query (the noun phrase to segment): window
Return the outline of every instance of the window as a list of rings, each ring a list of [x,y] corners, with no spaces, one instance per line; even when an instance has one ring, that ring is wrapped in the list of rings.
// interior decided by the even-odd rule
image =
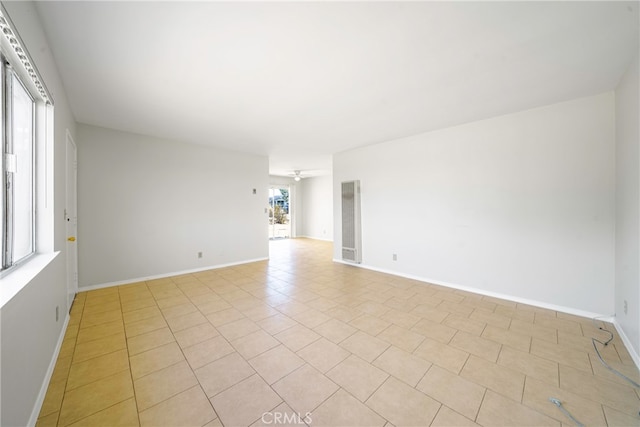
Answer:
[[[24,260],[35,252],[35,178],[34,173],[35,155],[35,100],[6,59],[2,56],[1,81],[2,117],[1,121],[3,161],[2,165],[2,270],[6,270]]]

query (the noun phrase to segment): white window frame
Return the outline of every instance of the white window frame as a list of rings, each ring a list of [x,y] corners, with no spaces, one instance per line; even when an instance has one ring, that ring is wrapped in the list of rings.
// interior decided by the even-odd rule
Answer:
[[[53,200],[54,176],[54,158],[53,154],[54,140],[54,115],[53,99],[23,42],[18,34],[5,9],[4,5],[0,2],[0,52],[3,62],[7,61],[11,66],[13,71],[34,101],[33,162],[33,200],[34,214],[32,254],[20,260],[13,260],[10,266],[3,260],[2,265],[5,269],[0,269],[0,309],[46,268],[60,252],[54,250],[54,204]],[[1,173],[4,175],[6,157],[1,153],[3,167]],[[0,193],[5,194],[4,188],[0,188]],[[5,179],[3,175],[0,182],[4,183]],[[5,209],[2,201],[0,209]],[[4,222],[4,213],[0,220]],[[1,250],[4,258],[4,246]],[[1,118],[4,122],[4,111]],[[4,149],[4,143],[0,147]],[[5,131],[1,128],[0,133]]]

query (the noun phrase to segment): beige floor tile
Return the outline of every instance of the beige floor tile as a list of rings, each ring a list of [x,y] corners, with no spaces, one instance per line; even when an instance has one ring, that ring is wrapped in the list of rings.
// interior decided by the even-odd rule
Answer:
[[[331,319],[315,328],[313,330],[329,340],[337,344],[354,334],[357,330],[355,327],[351,326],[344,322],[337,319]]]
[[[125,323],[125,330],[127,338],[129,338],[146,333],[159,329],[164,328],[168,326],[163,316],[159,315],[140,320],[129,323]]]
[[[161,402],[198,384],[198,381],[186,362],[183,361],[138,379],[134,381],[135,391],[138,410],[141,412]]]
[[[338,390],[338,386],[321,373],[307,363],[295,371],[273,384],[273,388],[285,401],[288,405],[300,414],[313,413],[313,410]]]
[[[124,333],[120,333],[114,335],[80,344],[76,345],[75,350],[73,353],[73,363],[77,363],[110,353],[119,350],[126,349],[126,342]]]
[[[187,314],[174,317],[167,318],[166,320],[170,328],[174,333],[204,323],[209,323],[206,317],[198,311],[195,311]]]
[[[226,355],[234,352],[233,347],[221,336],[217,336],[184,349],[183,352],[192,369],[197,369]]]
[[[80,329],[105,323],[117,321],[122,321],[122,311],[118,308],[116,309],[102,312],[94,313],[83,313],[82,319],[80,323]]]
[[[129,361],[127,351],[123,349],[118,351],[77,363],[71,365],[67,381],[66,391],[69,391],[87,384],[113,375],[120,372],[129,370]]]
[[[544,426],[560,426],[559,422],[521,404],[488,390],[482,404],[477,418],[477,422],[482,425],[501,426],[533,426],[537,427]]]
[[[68,427],[97,426],[108,426],[113,427],[117,426],[124,427],[131,427],[140,425],[139,424],[138,414],[135,399],[131,398],[107,408],[72,424]]]
[[[59,412],[61,407],[65,391],[66,379],[56,382],[51,382],[47,390],[42,406],[40,410],[40,417],[48,415]]]
[[[329,378],[342,387],[354,396],[363,402],[369,398],[373,393],[389,376],[387,373],[356,356],[352,355],[326,373]]]
[[[458,330],[426,319],[422,319],[414,325],[410,330],[423,336],[443,343],[448,344]]]
[[[414,387],[417,385],[420,380],[431,366],[431,363],[394,346],[391,346],[375,360],[373,365],[402,381]]]
[[[450,371],[456,374],[460,372],[469,357],[469,353],[463,351],[433,340],[426,338],[418,348],[413,353],[413,354]]]
[[[511,331],[534,338],[552,343],[557,343],[557,331],[556,329],[534,324],[530,322],[516,319],[513,319],[509,328]]]
[[[199,298],[193,302],[198,308],[200,312],[207,316],[214,313],[225,310],[233,308],[233,306],[226,301],[221,298],[216,296],[217,299],[205,299],[203,300]]]
[[[130,357],[131,371],[131,375],[134,380],[177,363],[184,360],[184,355],[176,342],[171,342],[161,346],[135,355]]]
[[[290,408],[285,402],[270,411],[262,414],[260,418],[250,426],[253,427],[271,427],[275,425],[279,427],[297,427],[304,426],[306,421],[311,422],[312,418],[311,414],[300,413]]]
[[[258,325],[267,332],[272,335],[276,334],[294,326],[298,324],[294,320],[283,314],[276,314],[276,315],[263,319],[257,322]]]
[[[432,399],[419,391],[390,376],[375,392],[365,403],[371,408],[390,422],[397,426],[429,426],[442,404]]]
[[[551,318],[544,316],[535,316],[534,324],[546,327],[564,331],[578,335],[582,336],[582,329],[579,323],[571,320],[556,318]]]
[[[174,317],[178,317],[182,316],[198,311],[196,306],[190,302],[187,303],[168,307],[161,309],[162,315],[166,318],[164,319],[169,319]]]
[[[343,305],[340,305],[326,311],[325,313],[333,318],[343,322],[348,323],[364,314],[363,312],[359,310],[352,307],[348,307]]]
[[[307,311],[293,315],[292,318],[301,324],[307,327],[312,329],[330,320],[329,316],[319,311],[312,309],[307,310]]]
[[[417,386],[417,389],[421,391],[459,413],[472,420],[476,418],[478,411],[486,390],[485,388],[473,382],[451,373],[437,366],[432,366]]]
[[[372,362],[390,346],[390,343],[376,337],[374,337],[362,331],[358,331],[340,343],[340,346],[348,351],[357,355],[368,362]]]
[[[258,375],[253,375],[232,387],[212,398],[211,402],[215,410],[222,422],[225,426],[246,426],[252,424],[262,417],[263,414],[272,410],[282,403],[282,399]]]
[[[595,354],[589,354],[590,359],[593,372],[598,377],[627,386],[630,384],[628,381],[606,368]],[[603,353],[608,350],[610,351],[614,349],[608,349],[607,346],[605,351],[601,351],[601,355],[610,367],[616,370],[631,379],[637,383],[640,383],[640,372],[635,365],[625,365],[617,361],[615,362],[607,359]]]
[[[156,303],[160,309],[164,309],[170,307],[189,303],[190,301],[182,292],[178,290],[179,294],[172,296],[158,299],[156,296]]]
[[[297,354],[301,357],[308,363],[320,371],[324,373],[328,371],[350,355],[350,352],[326,339],[320,337],[320,339],[298,351]]]
[[[265,304],[259,303],[252,307],[240,310],[244,315],[255,322],[268,318],[275,315],[280,314],[277,310]]]
[[[272,384],[285,376],[304,364],[304,360],[299,357],[294,353],[283,345],[280,345],[255,357],[249,361],[252,367],[264,378],[267,383]]]
[[[564,390],[569,390],[581,396],[604,404],[612,408],[633,416],[637,414],[640,407],[640,400],[632,387],[623,385],[605,380],[587,373],[582,370],[560,364],[560,388]]]
[[[254,370],[238,353],[234,352],[195,370],[196,376],[204,391],[208,397],[212,397],[221,392],[254,374]]]
[[[424,336],[393,324],[376,336],[378,338],[404,350],[412,353],[424,340]]]
[[[483,358],[489,361],[496,362],[502,346],[496,342],[462,331],[458,331],[449,344],[451,346]]]
[[[521,402],[524,386],[525,375],[511,369],[489,362],[484,359],[471,355],[460,374],[462,377],[475,383],[483,386],[517,402]]]
[[[559,382],[558,374],[559,370],[558,363],[550,360],[527,353],[515,350],[509,347],[504,347],[502,350],[498,359],[498,365],[504,366],[532,377],[543,381],[553,385],[558,386]]]
[[[219,333],[223,336],[229,341],[232,341],[245,336],[251,333],[259,330],[260,328],[256,323],[251,320],[247,318],[243,318],[225,324],[221,326],[217,327]]]
[[[205,323],[182,330],[173,334],[180,347],[184,349],[207,340],[215,337],[219,335],[218,331],[209,323]]]
[[[443,405],[442,405],[435,418],[431,424],[432,427],[472,427],[479,425],[468,419],[462,415]]]
[[[213,326],[218,327],[237,320],[245,318],[244,314],[238,310],[234,308],[229,308],[212,313],[207,315],[206,317]]]
[[[195,386],[168,399],[140,413],[140,426],[195,426],[199,427],[217,418],[217,417],[209,401],[199,386]]]
[[[232,341],[231,344],[246,360],[250,359],[280,344],[276,339],[262,330],[260,329],[252,333]]]
[[[39,417],[36,422],[35,427],[56,427],[58,424],[59,412],[54,412],[54,413],[47,415]]]
[[[393,309],[381,316],[381,319],[392,323],[402,328],[406,329],[410,329],[418,323],[421,319],[421,317],[396,309]]]
[[[492,312],[490,313],[480,310],[475,310],[469,317],[470,319],[485,323],[492,326],[504,329],[508,329],[510,325],[512,318],[498,314]]]
[[[486,323],[477,320],[473,320],[463,315],[455,314],[450,314],[442,323],[443,325],[448,326],[455,329],[466,332],[473,335],[480,336],[486,327]]]
[[[369,334],[374,336],[378,334],[387,328],[391,325],[391,323],[369,314],[364,314],[350,321],[349,324]]]
[[[65,393],[60,413],[59,425],[67,425],[87,417],[134,396],[131,378],[129,372],[124,371],[114,375],[75,389]]]
[[[124,323],[127,324],[138,321],[155,317],[161,316],[162,314],[160,310],[157,306],[154,300],[153,305],[144,307],[142,308],[125,312],[123,314]]]
[[[275,335],[276,340],[277,339],[291,350],[295,352],[310,344],[320,338],[320,336],[307,327],[300,325],[296,325]]]
[[[60,381],[65,381],[67,380],[72,361],[72,356],[66,356],[68,357],[58,358],[58,359],[54,368],[50,382],[53,383]]]
[[[134,337],[127,339],[127,345],[130,357],[132,356],[158,347],[175,341],[174,336],[168,328],[163,328],[144,334],[138,335]]]
[[[157,307],[155,300],[151,295],[149,297],[137,299],[133,299],[128,301],[122,301],[121,304],[123,313],[126,313],[148,307]]]
[[[106,337],[124,332],[124,325],[121,319],[116,321],[104,323],[97,325],[77,330],[76,341],[78,343],[83,343]]]
[[[497,327],[491,325],[487,325],[482,333],[482,337],[496,342],[520,351],[529,352],[531,344],[531,337],[526,335],[519,334],[519,333]]]
[[[560,388],[534,378],[527,377],[525,384],[525,389],[522,403],[535,410],[559,421],[565,424],[571,424],[572,422],[558,407],[549,400],[552,397],[560,400],[564,408],[584,425],[590,425],[601,426],[606,424],[601,405],[589,400],[569,391],[560,389]]]
[[[435,305],[427,304],[421,304],[415,307],[410,313],[418,316],[424,319],[437,323],[441,323],[450,313],[446,311],[440,310],[434,307],[441,301],[437,299],[437,303]]]
[[[537,338],[533,338],[531,348],[531,354],[579,369],[586,371],[584,372],[592,373],[591,364],[587,353],[567,347],[545,341]]]
[[[638,415],[633,416],[616,410],[603,405],[606,420],[609,426],[640,426],[640,416]]]
[[[386,421],[372,410],[345,391],[340,389],[316,409],[310,416],[311,420],[310,425],[316,427],[321,427],[350,426],[355,427],[360,426],[381,427],[385,425]]]

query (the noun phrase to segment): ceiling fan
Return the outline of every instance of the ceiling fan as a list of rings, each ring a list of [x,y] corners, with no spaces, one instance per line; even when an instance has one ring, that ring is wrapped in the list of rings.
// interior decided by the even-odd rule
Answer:
[[[289,174],[290,176],[294,176],[293,177],[296,182],[300,181],[302,177],[301,175],[301,171],[299,170],[294,170],[294,172],[293,174]]]

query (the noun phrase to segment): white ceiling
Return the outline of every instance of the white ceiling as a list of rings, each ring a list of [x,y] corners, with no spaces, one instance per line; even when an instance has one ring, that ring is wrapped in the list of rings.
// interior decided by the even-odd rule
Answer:
[[[67,2],[47,1],[37,6],[73,110],[78,122],[181,141],[205,144],[269,156],[271,174],[285,175],[297,169],[310,176],[330,170],[332,153],[440,128],[589,95],[613,89],[638,48],[639,2],[144,2]]]

